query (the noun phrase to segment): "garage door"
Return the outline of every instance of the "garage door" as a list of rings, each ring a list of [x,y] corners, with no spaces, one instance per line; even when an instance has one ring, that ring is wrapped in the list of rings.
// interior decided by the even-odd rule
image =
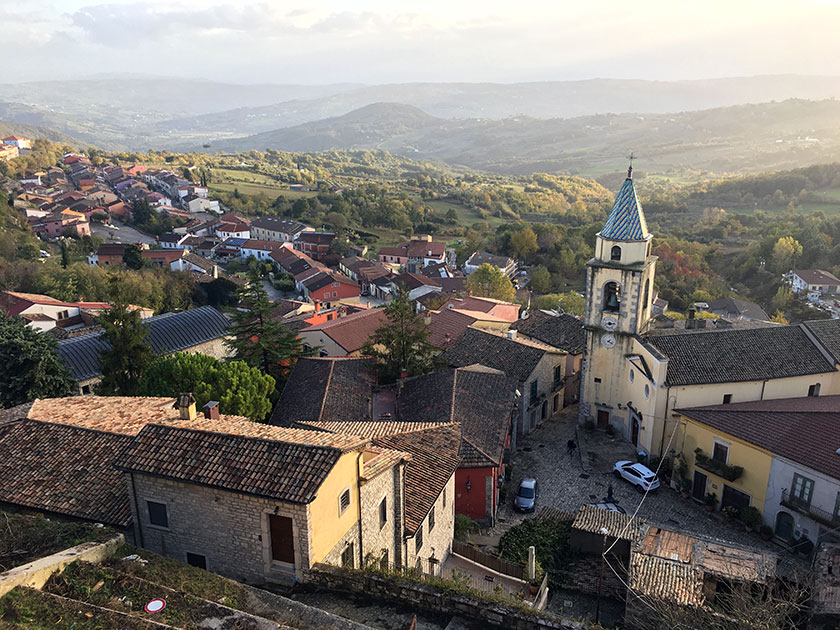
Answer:
[[[751,498],[749,494],[743,492],[724,484],[723,492],[722,496],[721,507],[733,506],[740,509],[740,508],[749,506]]]

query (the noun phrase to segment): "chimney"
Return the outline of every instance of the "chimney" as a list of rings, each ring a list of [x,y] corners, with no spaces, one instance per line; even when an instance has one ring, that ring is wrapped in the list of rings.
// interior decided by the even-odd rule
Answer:
[[[320,307],[320,302],[316,301],[315,304],[315,313],[319,313],[320,311],[321,305]]]
[[[695,311],[693,308],[689,310],[688,314],[688,318],[686,321],[685,328],[689,330],[695,329],[697,322],[695,318]]]
[[[516,340],[517,338],[517,331],[518,330],[514,329],[512,330],[508,330],[507,333],[507,338],[510,340]]]
[[[181,393],[178,398],[177,404],[179,411],[179,418],[182,420],[186,420],[190,421],[196,419],[196,410],[195,399],[191,393]]]
[[[218,401],[208,401],[203,407],[202,411],[206,419],[213,420],[219,420],[220,418],[219,404]]]
[[[445,345],[449,345],[450,344],[452,340],[451,335],[450,333],[445,333],[444,339],[444,343]]]

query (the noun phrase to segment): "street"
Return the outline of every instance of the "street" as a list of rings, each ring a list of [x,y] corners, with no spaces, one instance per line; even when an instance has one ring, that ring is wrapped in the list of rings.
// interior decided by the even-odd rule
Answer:
[[[91,231],[95,234],[105,238],[106,242],[135,243],[139,242],[154,245],[156,242],[155,238],[139,231],[116,220],[112,220],[113,224],[120,229],[114,229],[100,223],[95,222],[91,223]]]

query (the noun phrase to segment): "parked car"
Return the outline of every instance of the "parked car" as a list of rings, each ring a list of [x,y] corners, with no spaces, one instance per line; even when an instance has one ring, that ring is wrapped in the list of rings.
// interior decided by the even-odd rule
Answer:
[[[659,488],[660,482],[656,477],[655,473],[641,463],[635,463],[629,460],[618,461],[614,466],[613,473],[616,477],[622,478],[636,486],[639,492],[651,491]]]
[[[590,507],[593,507],[610,511],[622,514],[626,514],[626,511],[620,506],[615,503],[609,502],[603,503],[596,503],[590,504]]]
[[[539,496],[538,485],[537,481],[533,478],[524,478],[521,482],[516,496],[514,500],[514,509],[521,512],[533,512],[535,508],[536,500]]]

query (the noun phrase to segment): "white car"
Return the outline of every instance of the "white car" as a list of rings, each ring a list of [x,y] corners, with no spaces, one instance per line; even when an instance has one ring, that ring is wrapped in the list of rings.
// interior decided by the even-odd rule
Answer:
[[[618,461],[614,466],[613,473],[616,477],[622,478],[635,485],[639,492],[652,491],[660,487],[660,483],[654,472],[642,464],[633,462],[629,460]]]

